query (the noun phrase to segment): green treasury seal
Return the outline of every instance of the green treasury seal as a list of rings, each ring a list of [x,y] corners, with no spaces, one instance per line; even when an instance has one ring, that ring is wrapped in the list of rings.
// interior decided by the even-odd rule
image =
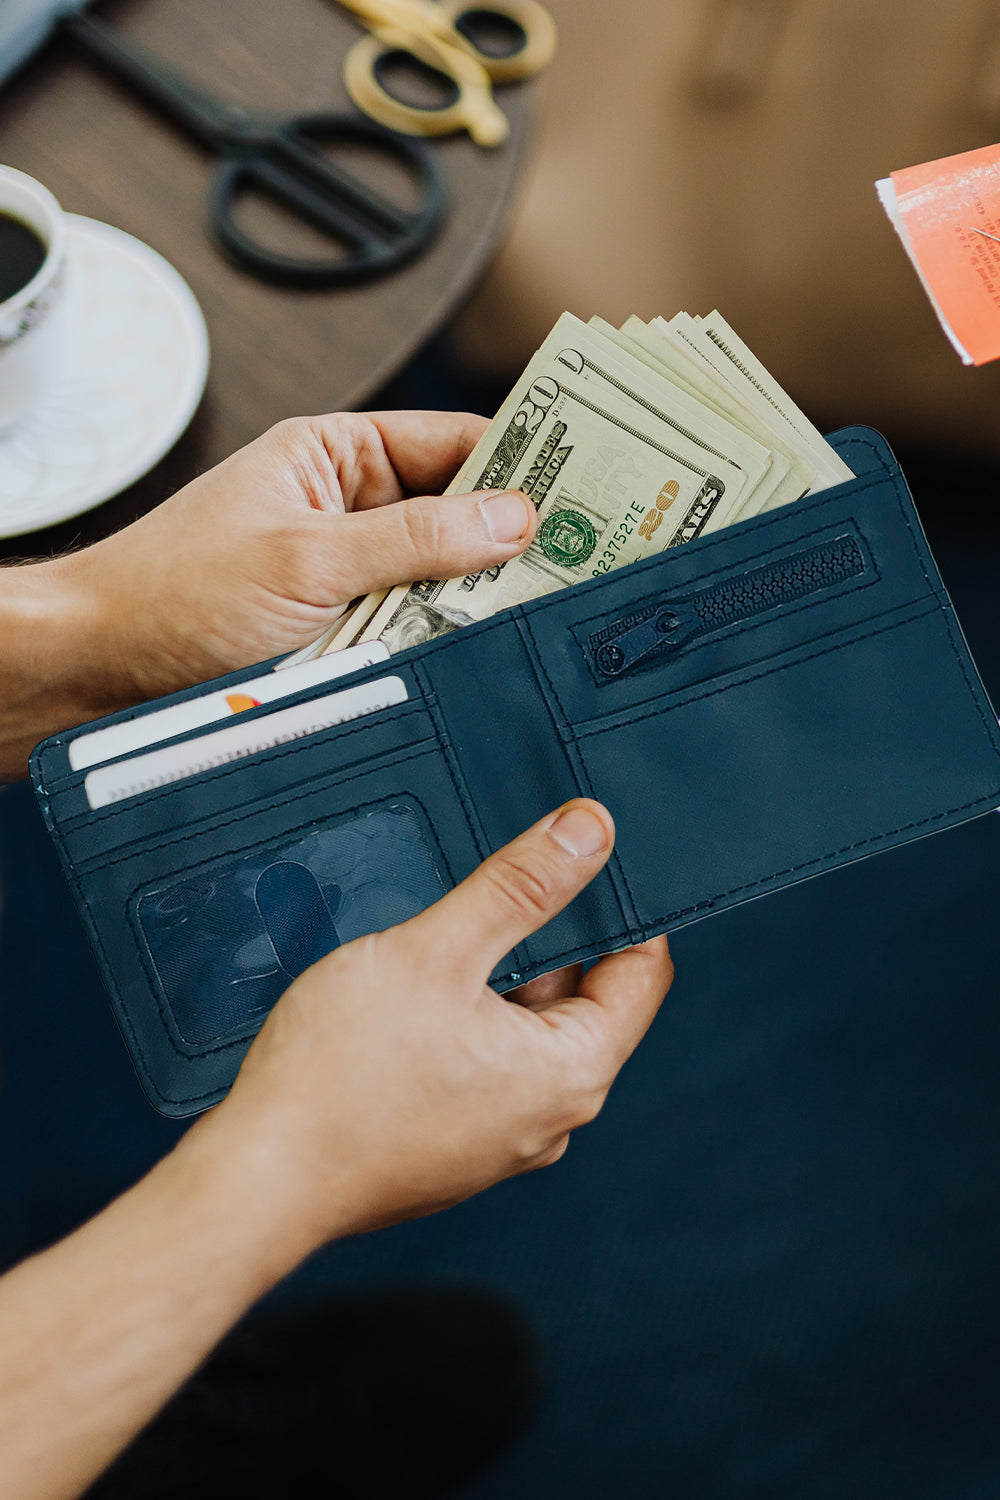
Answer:
[[[540,526],[537,539],[540,549],[551,562],[564,567],[574,567],[585,563],[594,551],[597,543],[597,533],[593,523],[583,514],[575,510],[564,509],[550,512]]]

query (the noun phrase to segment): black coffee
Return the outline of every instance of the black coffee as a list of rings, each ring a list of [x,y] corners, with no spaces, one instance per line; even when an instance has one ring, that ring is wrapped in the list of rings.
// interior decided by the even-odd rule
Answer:
[[[24,288],[40,269],[47,255],[47,247],[35,229],[13,215],[0,210],[0,303],[13,296]]]

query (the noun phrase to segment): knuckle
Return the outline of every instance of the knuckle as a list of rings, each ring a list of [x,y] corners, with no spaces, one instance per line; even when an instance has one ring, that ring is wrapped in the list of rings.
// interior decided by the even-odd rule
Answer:
[[[515,1171],[519,1172],[531,1170],[545,1148],[540,1143],[537,1137],[529,1133],[514,1144],[512,1154]]]
[[[416,570],[414,576],[448,576],[464,567],[463,557],[467,549],[463,542],[463,515],[460,507],[436,498],[421,498],[405,501],[395,509],[399,512],[399,521]],[[427,568],[439,571],[425,572]]]
[[[338,414],[336,430],[338,448],[343,450],[345,460],[349,460],[353,468],[356,480],[359,485],[369,482],[378,470],[384,460],[384,451],[381,437],[374,423],[365,414]]]
[[[294,417],[277,422],[266,434],[266,440],[285,477],[294,481],[312,509],[326,509],[338,491],[335,468],[329,448],[325,445],[319,423],[314,418]]]
[[[565,1155],[569,1144],[569,1133],[566,1133],[540,1153],[535,1160],[535,1165],[539,1168],[544,1168],[554,1165]]]
[[[280,420],[269,429],[266,435],[268,441],[280,451],[285,452],[295,449],[299,445],[306,434],[311,431],[308,418],[291,417]]]
[[[412,501],[405,501],[397,507],[399,524],[405,545],[416,562],[429,556],[436,556],[440,550],[442,538],[442,528],[439,515],[434,507],[420,504]]]
[[[534,921],[549,914],[553,903],[552,881],[545,870],[534,865],[529,861],[508,853],[497,856],[485,868],[495,897],[513,916]]]
[[[547,1166],[558,1160],[565,1152],[569,1139],[569,1130],[558,1126],[553,1130],[547,1131],[543,1134],[538,1132],[528,1132],[514,1148],[512,1154],[514,1174],[519,1174]]]

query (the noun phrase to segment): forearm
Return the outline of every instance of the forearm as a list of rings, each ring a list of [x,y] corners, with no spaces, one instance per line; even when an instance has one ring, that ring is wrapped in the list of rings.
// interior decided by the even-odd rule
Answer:
[[[96,716],[118,706],[110,690],[104,615],[113,601],[104,601],[93,588],[83,553],[40,563],[0,568],[0,781],[11,781],[26,774],[29,750],[45,735]]]
[[[195,1126],[179,1147],[135,1187],[74,1235],[0,1278],[0,1493],[8,1500],[66,1500],[79,1494],[144,1426],[243,1312],[313,1247],[295,1234],[291,1215],[283,1212],[280,1182],[260,1150],[232,1151],[216,1142],[207,1119]]]

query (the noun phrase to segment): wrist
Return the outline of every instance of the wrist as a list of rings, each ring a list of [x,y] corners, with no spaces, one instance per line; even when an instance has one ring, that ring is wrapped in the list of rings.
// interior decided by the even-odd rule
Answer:
[[[197,1196],[241,1244],[247,1274],[259,1282],[251,1296],[260,1296],[322,1245],[349,1233],[357,1216],[348,1174],[326,1169],[322,1182],[305,1180],[294,1154],[285,1149],[280,1125],[242,1112],[230,1114],[225,1101],[196,1121],[176,1149],[177,1162]]]
[[[44,735],[90,719],[117,706],[110,684],[105,639],[107,635],[102,602],[90,583],[84,553],[44,562],[0,568],[0,680],[4,686],[0,710],[0,775],[7,779],[25,773],[28,752]]]

